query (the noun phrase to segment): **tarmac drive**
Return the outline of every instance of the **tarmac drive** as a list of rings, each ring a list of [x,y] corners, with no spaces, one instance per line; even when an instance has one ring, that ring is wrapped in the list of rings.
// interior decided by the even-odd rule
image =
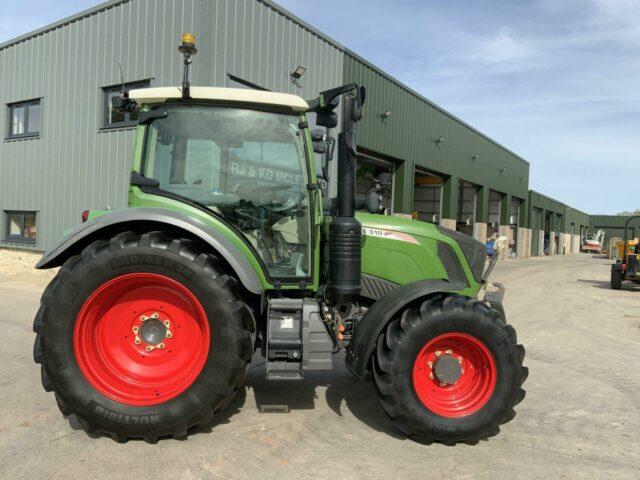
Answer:
[[[303,383],[265,385],[263,363],[255,359],[249,370],[247,387],[220,416],[210,431],[194,434],[184,441],[165,440],[154,446],[135,440],[122,445],[106,438],[92,439],[81,431],[73,430],[57,409],[52,393],[47,393],[41,388],[39,368],[32,360],[32,322],[47,278],[34,275],[0,276],[0,479],[251,479],[350,478],[527,479],[640,479],[640,288],[627,284],[621,292],[609,289],[609,261],[586,254],[505,261],[497,267],[492,278],[506,285],[505,310],[527,351],[525,362],[530,371],[525,399],[517,408],[517,418],[502,427],[502,433],[475,446],[421,445],[397,434],[377,403],[372,384],[356,380],[343,366],[343,355],[335,358],[336,371],[306,375]],[[290,413],[258,413],[258,404],[288,404]]]

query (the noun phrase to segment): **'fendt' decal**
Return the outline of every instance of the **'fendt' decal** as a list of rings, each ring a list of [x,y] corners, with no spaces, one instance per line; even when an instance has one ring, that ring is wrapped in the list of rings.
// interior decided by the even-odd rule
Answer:
[[[395,240],[414,244],[419,245],[419,241],[412,236],[408,234],[400,232],[368,227],[362,227],[362,235]]]

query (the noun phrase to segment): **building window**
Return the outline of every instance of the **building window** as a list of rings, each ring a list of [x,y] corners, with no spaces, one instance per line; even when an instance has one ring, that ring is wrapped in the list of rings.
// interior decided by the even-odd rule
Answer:
[[[114,85],[116,86],[104,87],[102,88],[104,100],[103,128],[115,128],[128,127],[137,125],[138,117],[138,113],[134,112],[122,112],[112,108],[112,99],[122,95],[122,85]],[[145,81],[133,82],[124,84],[124,89],[128,92],[135,89],[150,88],[150,80]]]
[[[37,99],[28,101],[10,104],[8,105],[9,115],[9,125],[8,138],[15,138],[34,137],[40,135],[41,119],[41,100]]]
[[[11,211],[7,211],[5,212],[7,220],[6,225],[5,241],[15,243],[19,243],[36,244],[36,212]]]

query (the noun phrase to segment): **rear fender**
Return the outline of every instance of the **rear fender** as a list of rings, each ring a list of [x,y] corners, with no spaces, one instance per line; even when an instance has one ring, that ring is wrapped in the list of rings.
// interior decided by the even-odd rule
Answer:
[[[365,377],[371,356],[373,352],[378,338],[391,320],[406,306],[418,300],[439,292],[456,293],[465,289],[466,285],[460,282],[450,282],[446,280],[434,279],[426,279],[412,282],[396,287],[389,293],[374,303],[370,309],[358,323],[346,355],[346,365],[349,370],[361,379]]]
[[[151,228],[161,230],[163,227],[185,232],[186,236],[194,236],[211,246],[230,266],[240,281],[249,292],[259,295],[263,293],[263,288],[256,272],[245,256],[240,251],[228,238],[216,229],[198,220],[175,211],[159,208],[132,208],[110,212],[82,225],[73,231],[56,246],[45,254],[36,265],[36,269],[46,269],[60,266],[70,257],[80,253],[83,248],[93,241],[100,238],[107,238],[118,232],[128,229],[138,230],[146,223]]]

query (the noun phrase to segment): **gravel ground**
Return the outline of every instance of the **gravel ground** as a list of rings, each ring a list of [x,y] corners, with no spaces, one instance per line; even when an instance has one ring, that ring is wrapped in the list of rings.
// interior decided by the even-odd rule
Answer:
[[[304,478],[325,479],[433,479],[504,480],[575,479],[638,480],[640,476],[640,359],[640,288],[627,283],[620,292],[609,289],[609,261],[583,254],[501,262],[493,275],[507,287],[505,309],[527,351],[525,363],[530,369],[525,400],[517,406],[517,416],[496,436],[475,446],[419,445],[396,432],[378,405],[372,383],[357,381],[345,368],[342,354],[335,358],[335,371],[305,375],[303,383],[266,384],[263,360],[255,359],[248,373],[247,384],[209,430],[191,436],[187,441],[167,440],[153,446],[136,440],[120,445],[107,438],[93,439],[71,427],[59,412],[52,393],[46,393],[41,386],[39,369],[32,359],[33,340],[32,323],[45,282],[43,277],[27,276],[0,281],[0,365],[0,479],[113,479],[134,478],[283,480]],[[288,404],[291,413],[258,413],[260,404]]]
[[[42,254],[38,252],[34,252],[18,250],[0,249],[0,276],[27,275],[34,275],[46,277],[52,277],[56,274],[54,270],[36,270],[34,267],[38,260],[41,258]]]

